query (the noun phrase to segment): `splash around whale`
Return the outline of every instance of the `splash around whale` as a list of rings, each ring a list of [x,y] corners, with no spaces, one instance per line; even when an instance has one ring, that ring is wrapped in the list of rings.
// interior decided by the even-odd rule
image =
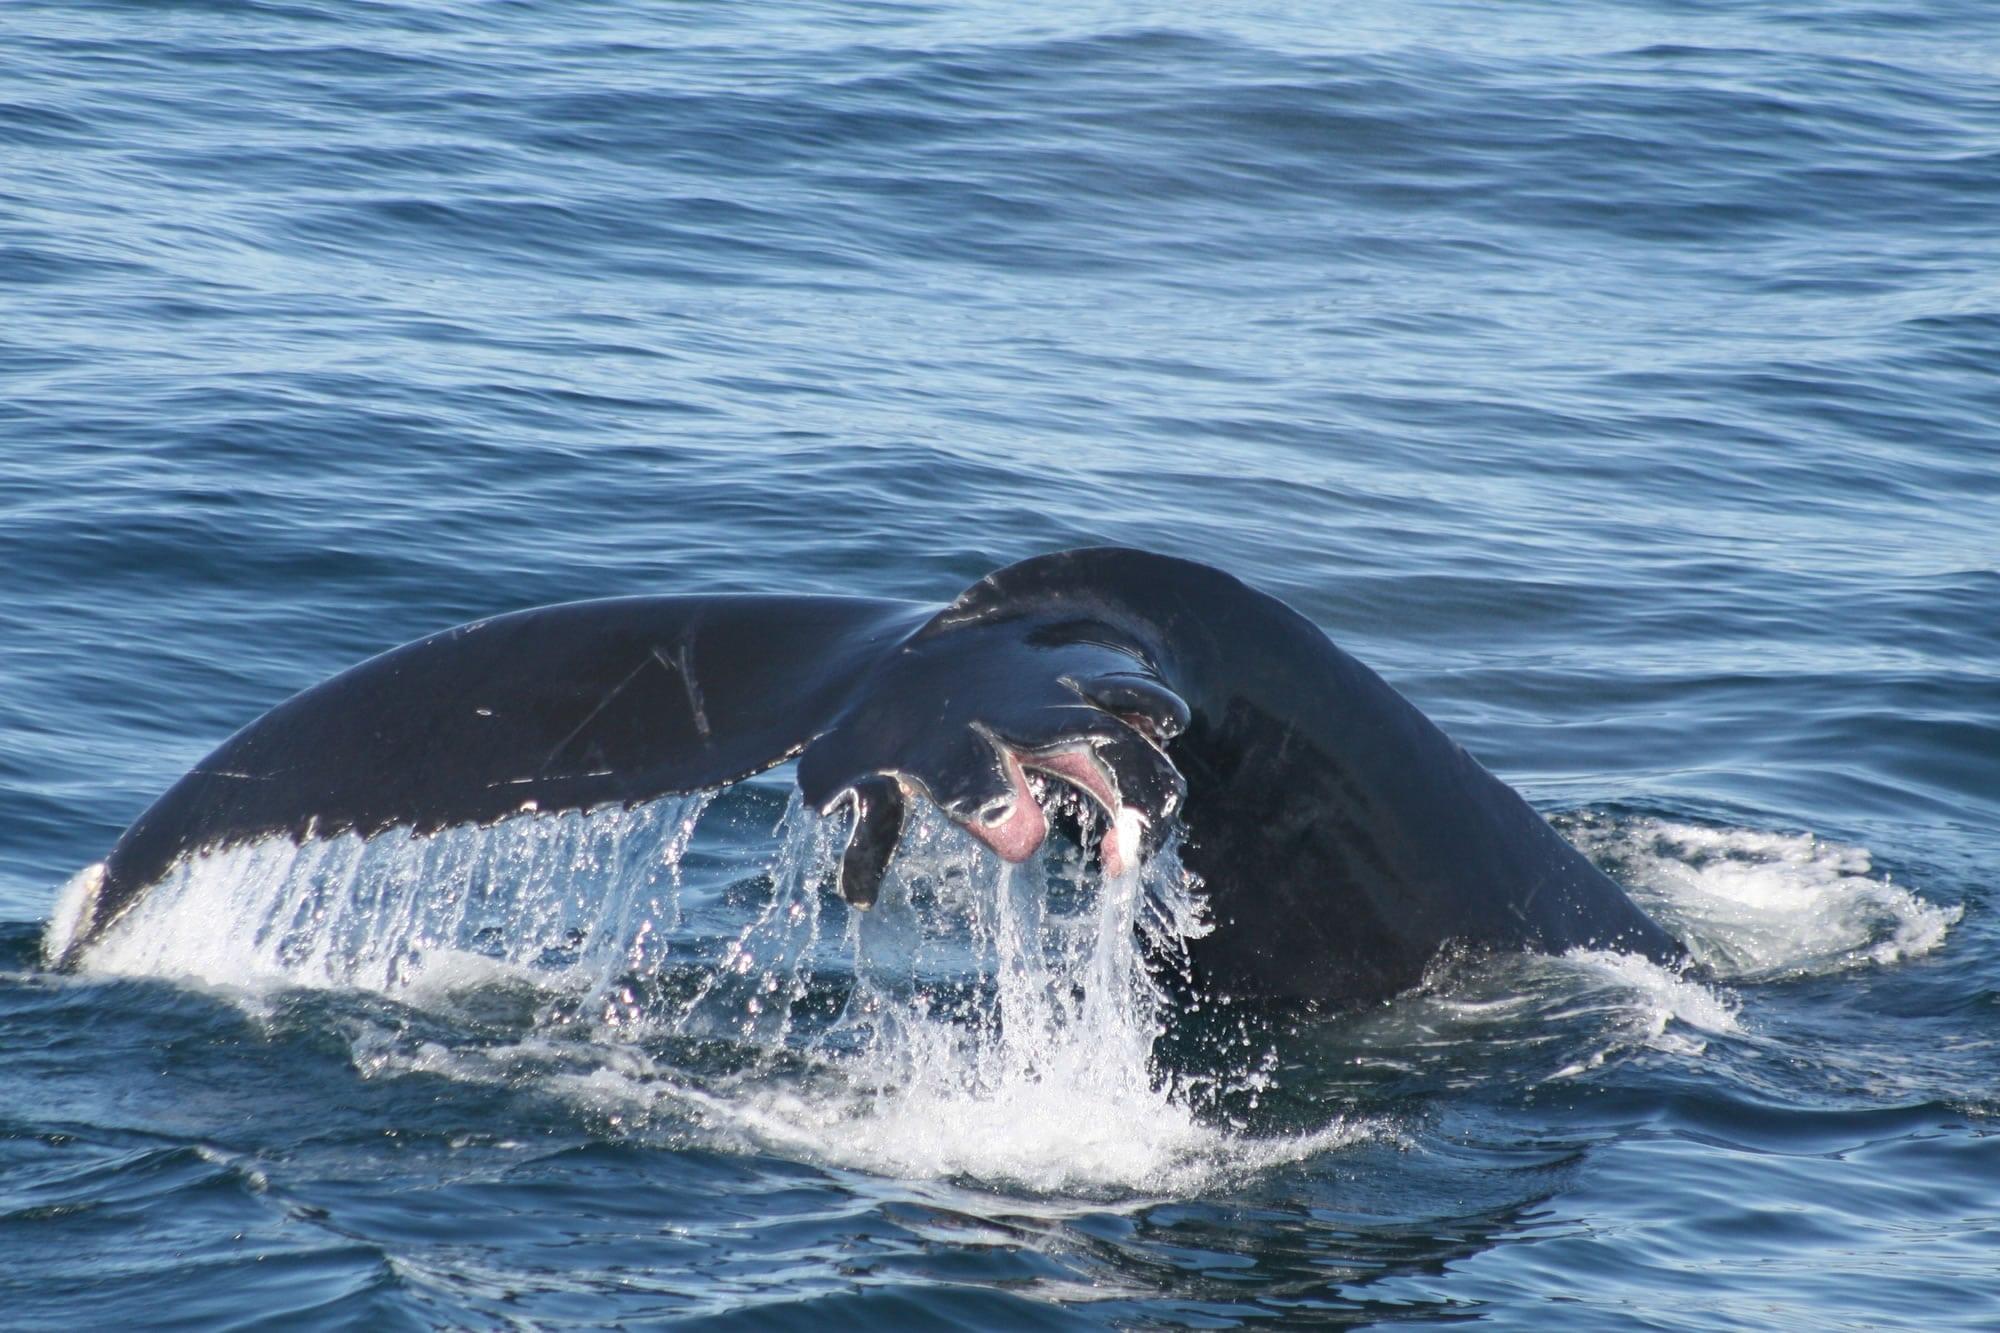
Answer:
[[[473,622],[389,651],[288,699],[221,744],[134,821],[49,931],[48,952],[57,966],[83,966],[95,943],[133,922],[131,908],[184,857],[272,838],[303,841],[405,828],[420,833],[717,789],[796,757],[798,789],[813,811],[850,819],[836,880],[854,908],[872,905],[901,840],[911,801],[927,802],[1010,863],[1030,858],[1048,837],[1055,794],[1071,790],[1095,812],[1096,854],[1112,876],[1145,862],[1178,829],[1180,860],[1204,888],[1213,929],[1184,942],[1190,985],[1248,999],[1347,1006],[1408,989],[1446,945],[1556,952],[1588,946],[1678,963],[1682,947],[1511,790],[1381,679],[1285,604],[1201,563],[1128,549],[1092,548],[1040,556],[989,574],[943,609],[895,600],[757,595],[632,597],[549,606]]]

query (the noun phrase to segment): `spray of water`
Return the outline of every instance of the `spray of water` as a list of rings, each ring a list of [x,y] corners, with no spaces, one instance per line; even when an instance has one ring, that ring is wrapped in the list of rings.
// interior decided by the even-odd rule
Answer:
[[[707,797],[592,815],[545,816],[427,836],[261,843],[200,856],[176,868],[86,958],[92,972],[173,977],[256,998],[298,988],[377,992],[400,1003],[465,1015],[469,996],[522,992],[527,1027],[507,1042],[416,1039],[389,1023],[352,1034],[356,1063],[368,1073],[418,1072],[539,1086],[574,1098],[606,1124],[670,1123],[710,1141],[918,1178],[969,1177],[1049,1190],[1180,1192],[1353,1140],[1371,1128],[1340,1123],[1261,1142],[1205,1119],[1198,1098],[1153,1058],[1170,1006],[1153,964],[1205,929],[1198,893],[1171,850],[1118,877],[1095,874],[1074,851],[1008,867],[927,808],[915,812],[879,904],[857,914],[827,891],[843,828],[812,815],[794,796],[775,838],[695,850]],[[1251,1085],[1267,1075],[1253,1068],[1225,1086]]]
[[[1208,1122],[1186,1089],[1153,1059],[1170,1002],[1149,960],[1173,956],[1182,941],[1206,929],[1197,894],[1171,851],[1113,878],[1089,874],[1074,854],[1009,867],[927,809],[914,812],[883,896],[867,914],[847,912],[822,891],[834,854],[827,827],[795,804],[781,827],[770,902],[725,949],[709,980],[661,1025],[676,1035],[715,1032],[803,1062],[800,1078],[773,1078],[769,1062],[729,1079],[675,1088],[683,1110],[718,1137],[761,1149],[909,1178],[978,1178],[1040,1190],[1181,1192],[1349,1142],[1374,1130],[1342,1122],[1286,1137],[1254,1141]],[[854,970],[836,1011],[811,1012],[830,945]]]
[[[901,1176],[1001,1179],[1043,1190],[1122,1186],[1171,1191],[1231,1170],[1320,1149],[1324,1138],[1250,1143],[1205,1123],[1184,1088],[1153,1062],[1154,1046],[1166,1028],[1168,1000],[1148,963],[1203,927],[1190,885],[1171,852],[1123,875],[1096,880],[1072,859],[1008,866],[975,848],[958,830],[927,814],[911,832],[898,877],[874,911],[848,924],[857,978],[841,1018],[813,1038],[808,1050],[842,1071],[837,1090],[735,1099],[730,1110],[759,1138],[789,1151],[821,1155]]]

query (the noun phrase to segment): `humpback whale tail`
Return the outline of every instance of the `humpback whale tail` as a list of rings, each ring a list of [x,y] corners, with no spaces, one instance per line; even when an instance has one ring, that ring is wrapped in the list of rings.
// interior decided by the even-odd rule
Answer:
[[[942,610],[886,599],[764,596],[644,596],[543,607],[479,621],[388,651],[285,701],[221,744],[132,823],[94,876],[79,877],[66,927],[48,939],[58,965],[73,965],[174,863],[189,855],[275,836],[303,840],[404,828],[419,834],[518,816],[638,802],[721,787],[795,757],[800,794],[818,813],[851,818],[838,884],[849,903],[866,908],[891,865],[911,799],[927,800],[1008,861],[1031,856],[1047,835],[1046,784],[1065,784],[1102,808],[1101,860],[1113,874],[1150,855],[1171,822],[1185,826],[1184,862],[1205,886],[1217,928],[1190,955],[1207,981],[1235,992],[1341,1004],[1407,987],[1444,943],[1555,949],[1590,943],[1676,960],[1680,947],[1532,810],[1384,682],[1284,604],[1207,565],[1137,551],[1102,547],[1038,557],[990,574]]]

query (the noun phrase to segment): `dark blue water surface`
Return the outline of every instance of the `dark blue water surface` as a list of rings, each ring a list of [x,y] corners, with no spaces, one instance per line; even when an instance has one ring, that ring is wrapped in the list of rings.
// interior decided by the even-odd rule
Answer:
[[[1465,1319],[1536,1328],[1995,1328],[2000,1310],[2000,9],[1983,0],[1127,6],[9,0],[0,19],[0,1326],[1312,1326]],[[660,591],[838,591],[940,601],[1011,558],[1096,541],[1204,558],[1292,602],[1548,812],[1709,964],[1689,977],[1614,956],[1459,960],[1385,1008],[1253,1033],[1204,1073],[1155,1049],[1156,1008],[1108,887],[1041,865],[1008,874],[935,828],[865,929],[817,886],[827,838],[775,775],[708,801],[375,843],[249,849],[182,869],[131,936],[58,976],[40,958],[61,887],[198,756],[277,700],[375,651],[472,616],[565,598]]]

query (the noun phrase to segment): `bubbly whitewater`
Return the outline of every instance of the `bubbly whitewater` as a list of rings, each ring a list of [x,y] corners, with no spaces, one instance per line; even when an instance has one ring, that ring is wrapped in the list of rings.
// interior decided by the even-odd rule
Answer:
[[[1885,877],[1874,877],[1868,850],[1801,834],[1719,829],[1649,818],[1614,827],[1595,820],[1574,822],[1567,830],[1584,846],[1619,868],[1642,898],[1656,901],[1700,960],[1728,978],[1747,979],[1823,973],[1872,963],[1882,965],[1922,956],[1939,947],[1963,908],[1933,905]]]

